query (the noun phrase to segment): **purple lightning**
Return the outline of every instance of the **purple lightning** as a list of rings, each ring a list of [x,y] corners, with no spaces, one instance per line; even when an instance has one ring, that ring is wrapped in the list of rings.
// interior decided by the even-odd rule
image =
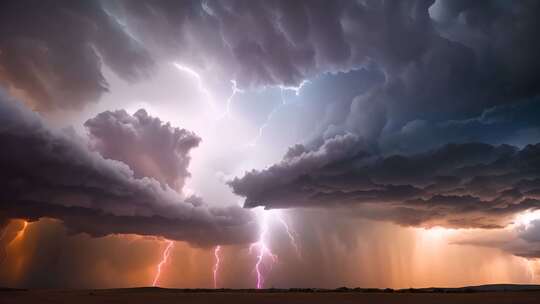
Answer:
[[[262,209],[261,224],[261,231],[259,236],[259,240],[255,243],[251,244],[249,251],[250,253],[254,248],[258,249],[257,258],[254,271],[256,272],[256,288],[261,289],[264,284],[264,275],[262,271],[262,268],[265,257],[269,257],[271,262],[274,263],[277,261],[277,256],[273,254],[270,248],[268,247],[266,238],[268,231],[268,221],[267,223],[268,212],[263,210]]]
[[[214,288],[217,288],[218,282],[218,274],[220,263],[220,256],[221,246],[219,245],[215,247],[214,251],[215,263],[213,269],[213,274]]]
[[[164,251],[163,250],[162,258],[160,262],[157,266],[157,271],[153,281],[152,286],[157,286],[157,284],[161,275],[162,266],[167,263],[169,257],[172,249],[174,245],[174,242],[170,240],[167,240],[167,245]]]

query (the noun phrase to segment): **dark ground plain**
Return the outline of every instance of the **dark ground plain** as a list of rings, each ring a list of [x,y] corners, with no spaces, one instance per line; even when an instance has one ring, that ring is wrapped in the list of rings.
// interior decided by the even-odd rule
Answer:
[[[511,285],[497,285],[500,287],[470,287],[455,289],[423,289],[392,291],[388,290],[356,289],[321,290],[315,291],[307,289],[303,290],[265,290],[261,291],[251,290],[193,290],[150,288],[110,289],[106,290],[24,290],[0,289],[0,304],[25,303],[74,303],[78,304],[95,303],[128,303],[132,304],[145,303],[180,303],[184,304],[201,303],[232,303],[236,304],[253,303],[261,304],[270,303],[353,303],[357,304],[368,303],[418,303],[457,304],[461,303],[500,304],[507,303],[540,304],[540,286],[528,286],[524,288],[508,287]]]

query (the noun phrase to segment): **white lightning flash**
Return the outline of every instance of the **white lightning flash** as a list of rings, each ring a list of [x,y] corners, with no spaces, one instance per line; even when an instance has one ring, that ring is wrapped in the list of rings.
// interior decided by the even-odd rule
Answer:
[[[232,88],[232,92],[228,99],[226,101],[226,107],[224,112],[219,119],[228,118],[231,116],[231,105],[234,98],[237,93],[241,93],[245,92],[243,90],[238,88],[236,80],[231,80]]]
[[[279,86],[281,97],[281,103],[272,110],[267,117],[264,123],[259,127],[257,135],[247,144],[248,147],[252,147],[256,146],[258,142],[263,135],[264,131],[274,116],[281,108],[287,104],[283,96],[283,91],[294,91],[296,96],[300,95],[300,91],[305,84],[309,83],[309,80],[304,80],[297,86],[282,86],[284,85]]]
[[[188,67],[175,62],[172,64],[181,71],[186,73],[194,78],[197,82],[197,86],[199,91],[204,95],[207,102],[214,115],[217,111],[213,95],[210,91],[204,84],[202,76],[194,70]],[[232,91],[231,95],[227,98],[224,112],[219,115],[219,120],[230,117],[231,113],[231,105],[234,98],[237,93],[243,93],[244,91],[238,87],[236,80],[230,80],[232,85],[231,89]]]
[[[207,102],[209,106],[214,114],[217,112],[215,103],[213,97],[211,93],[204,84],[202,78],[199,73],[198,73],[194,70],[188,67],[175,62],[172,64],[178,69],[181,71],[186,73],[195,79],[197,83],[198,90],[204,95]]]

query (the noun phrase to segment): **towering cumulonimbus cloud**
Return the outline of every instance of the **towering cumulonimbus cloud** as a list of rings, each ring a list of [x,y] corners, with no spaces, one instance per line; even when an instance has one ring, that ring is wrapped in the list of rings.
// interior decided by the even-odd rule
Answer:
[[[167,185],[151,177],[137,178],[127,165],[119,161],[106,159],[98,153],[89,150],[86,143],[74,134],[52,130],[45,125],[38,115],[2,95],[0,99],[0,118],[2,122],[0,129],[0,140],[3,148],[0,152],[0,164],[2,171],[0,178],[3,188],[0,194],[0,218],[20,218],[32,221],[45,217],[60,219],[72,232],[83,232],[98,236],[117,233],[130,233],[142,235],[158,235],[171,239],[188,241],[197,245],[208,245],[228,243],[243,243],[252,241],[257,230],[255,221],[251,212],[237,206],[225,207],[207,207],[199,197],[182,195]]]
[[[159,118],[149,116],[143,108],[132,115],[123,110],[103,112],[85,122],[85,126],[89,132],[91,139],[92,147],[105,157],[126,163],[134,172],[136,178],[152,177],[178,191],[182,190],[186,179],[190,176],[188,169],[190,158],[189,154],[190,150],[198,146],[201,140],[197,135],[187,130],[173,127],[168,123],[164,124]]]

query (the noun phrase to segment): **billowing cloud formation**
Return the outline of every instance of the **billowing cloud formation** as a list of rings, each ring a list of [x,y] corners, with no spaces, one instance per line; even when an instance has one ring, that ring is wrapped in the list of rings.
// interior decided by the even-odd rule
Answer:
[[[137,178],[152,177],[178,191],[182,190],[186,178],[190,175],[187,169],[190,159],[189,153],[191,149],[197,146],[201,139],[193,133],[184,129],[171,127],[169,123],[163,124],[159,118],[149,116],[144,109],[140,109],[133,116],[122,110],[113,112],[109,111],[98,114],[95,118],[89,119],[84,125],[88,130],[92,140],[93,147],[104,157],[121,161],[129,165]]]
[[[414,114],[410,110],[422,107],[425,113],[418,119],[425,119],[426,115],[440,113],[463,115],[471,110],[480,111],[487,107],[539,93],[538,74],[540,44],[535,31],[538,26],[537,14],[540,5],[533,1],[510,2],[486,1],[474,5],[463,1],[402,1],[398,2],[348,1],[281,1],[136,1],[96,2],[92,3],[16,1],[2,10],[0,40],[0,77],[6,83],[25,92],[32,97],[35,107],[43,110],[62,107],[76,107],[97,97],[107,89],[107,83],[101,73],[102,61],[119,75],[127,79],[137,79],[148,72],[154,60],[177,60],[198,70],[210,79],[218,79],[228,86],[231,77],[242,87],[269,85],[298,85],[303,80],[327,71],[347,71],[373,63],[383,70],[387,78],[383,89],[377,95],[391,105],[390,114],[397,123]]]
[[[375,219],[388,220],[402,225],[491,228],[502,227],[510,223],[516,213],[527,210],[540,208],[538,193],[540,189],[540,144],[527,146],[521,150],[509,145],[494,146],[480,143],[448,144],[438,149],[418,154],[381,156],[361,149],[362,145],[358,137],[350,134],[330,138],[317,148],[311,150],[300,144],[290,149],[281,162],[261,171],[254,170],[246,173],[242,178],[236,178],[230,182],[235,193],[246,197],[246,206],[251,207],[260,205],[270,208],[309,207],[356,207],[358,216]]]
[[[101,70],[103,62],[123,78],[132,80],[142,78],[152,64],[152,59],[146,50],[126,30],[118,21],[107,13],[98,2],[50,1],[23,0],[4,3],[0,15],[0,81],[18,92],[23,91],[26,101],[35,109],[42,111],[60,108],[79,108],[86,103],[96,101],[102,93],[106,92],[108,87]]]
[[[540,139],[539,126],[534,114],[538,112],[538,96],[540,89],[537,58],[532,55],[539,50],[540,44],[534,35],[540,6],[533,2],[506,3],[487,1],[473,5],[466,2],[437,1],[433,2],[416,1],[395,3],[353,3],[336,1],[344,7],[340,25],[345,44],[334,43],[334,47],[349,49],[346,66],[351,68],[367,63],[383,72],[385,79],[345,102],[326,105],[325,125],[319,126],[313,139],[291,147],[281,162],[260,171],[254,170],[229,182],[236,194],[246,196],[246,206],[262,205],[272,209],[296,206],[350,206],[351,212],[363,217],[391,221],[404,225],[495,228],[507,225],[518,212],[538,208],[539,202],[534,193],[540,170],[538,159],[540,145],[527,145]],[[520,149],[505,143],[512,143],[524,148]],[[516,33],[505,29],[514,28]]]
[[[540,241],[539,237],[540,229],[540,220],[533,220],[524,222],[518,217],[514,223],[504,229],[494,229],[489,231],[483,230],[469,230],[456,235],[451,239],[451,243],[456,244],[498,248],[517,256],[528,258],[540,258]],[[530,212],[524,216],[530,216],[536,213]]]
[[[46,127],[38,116],[2,96],[0,104],[0,118],[2,122],[0,129],[0,141],[3,147],[0,153],[0,164],[3,170],[0,178],[3,188],[0,194],[0,217],[34,220],[44,217],[61,219],[72,232],[84,232],[94,235],[102,235],[114,233],[130,233],[144,235],[160,235],[170,239],[183,240],[202,245],[225,243],[250,242],[257,230],[252,213],[237,206],[208,208],[198,197],[184,197],[167,185],[149,177],[137,178],[129,167],[122,162],[105,159],[98,153],[90,151],[85,143],[72,134],[54,131]]]

